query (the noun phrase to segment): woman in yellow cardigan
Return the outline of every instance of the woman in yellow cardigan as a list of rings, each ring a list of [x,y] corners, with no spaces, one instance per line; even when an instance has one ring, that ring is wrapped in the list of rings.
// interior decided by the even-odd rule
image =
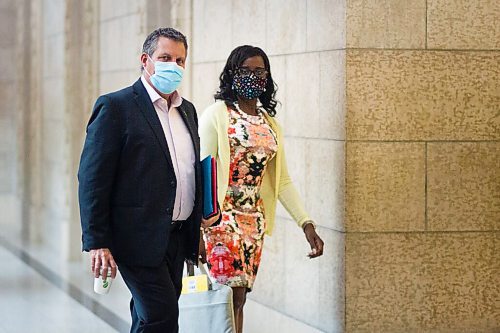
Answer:
[[[202,158],[209,155],[216,157],[217,163],[218,191],[218,200],[221,204],[222,220],[218,225],[205,226],[204,239],[207,259],[211,275],[221,283],[231,286],[233,290],[235,316],[239,333],[242,332],[243,310],[247,292],[251,291],[259,266],[264,238],[264,234],[271,235],[274,225],[277,198],[302,228],[311,247],[310,258],[319,257],[323,252],[323,242],[315,230],[315,225],[305,211],[295,188],[288,174],[284,153],[282,132],[274,118],[276,113],[275,86],[271,73],[268,56],[260,48],[244,45],[233,50],[228,59],[220,78],[220,87],[215,96],[216,102],[202,113],[199,126]]]

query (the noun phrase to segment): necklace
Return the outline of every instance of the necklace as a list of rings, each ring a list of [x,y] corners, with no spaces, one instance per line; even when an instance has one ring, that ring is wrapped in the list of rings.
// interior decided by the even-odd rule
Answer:
[[[254,115],[250,114],[246,112],[241,109],[238,102],[235,102],[234,104],[237,109],[237,110],[246,115],[252,117],[256,117],[260,116],[261,112],[261,108],[258,106],[256,106],[256,111],[255,109],[256,114]]]
[[[252,115],[245,112],[239,107],[238,103],[234,103],[235,106],[238,114],[240,115],[240,117],[250,123],[258,125],[263,124],[264,120],[262,116],[262,111],[260,107],[257,107],[256,111],[258,115]]]

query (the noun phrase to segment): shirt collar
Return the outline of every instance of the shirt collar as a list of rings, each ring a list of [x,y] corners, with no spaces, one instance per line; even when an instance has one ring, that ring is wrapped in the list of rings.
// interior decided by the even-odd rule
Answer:
[[[141,77],[141,81],[146,89],[151,100],[153,104],[159,100],[164,99],[148,82],[145,78],[143,74]],[[182,103],[182,98],[176,89],[171,95],[171,107],[177,107],[181,105]]]

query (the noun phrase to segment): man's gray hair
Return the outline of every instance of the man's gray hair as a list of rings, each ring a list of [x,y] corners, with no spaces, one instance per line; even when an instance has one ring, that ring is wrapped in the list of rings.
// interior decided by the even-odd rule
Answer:
[[[166,28],[159,28],[150,33],[147,37],[143,45],[142,52],[147,54],[151,57],[156,50],[158,45],[158,41],[160,37],[164,37],[178,42],[182,42],[184,45],[187,54],[188,45],[186,38],[182,33],[172,28],[168,27]]]

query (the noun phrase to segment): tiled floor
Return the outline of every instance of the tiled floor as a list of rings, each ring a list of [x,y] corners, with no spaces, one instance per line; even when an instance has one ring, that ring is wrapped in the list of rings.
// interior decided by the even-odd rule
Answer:
[[[98,332],[103,333],[118,332],[81,304],[73,299],[65,292],[52,284],[27,264],[4,248],[0,246],[0,261],[2,265],[0,277],[0,333],[51,332]]]
[[[0,237],[0,333],[20,333],[31,332],[36,333],[97,332],[101,333],[114,332],[128,332],[130,325],[130,315],[128,306],[130,298],[130,294],[119,274],[108,295],[98,295],[93,292],[93,279],[90,272],[88,254],[84,253],[81,261],[71,262],[63,259],[51,246],[22,243],[15,233],[10,233],[2,226]],[[253,301],[248,299],[246,307],[244,333],[253,333],[286,332],[293,333],[321,333],[314,329]]]

